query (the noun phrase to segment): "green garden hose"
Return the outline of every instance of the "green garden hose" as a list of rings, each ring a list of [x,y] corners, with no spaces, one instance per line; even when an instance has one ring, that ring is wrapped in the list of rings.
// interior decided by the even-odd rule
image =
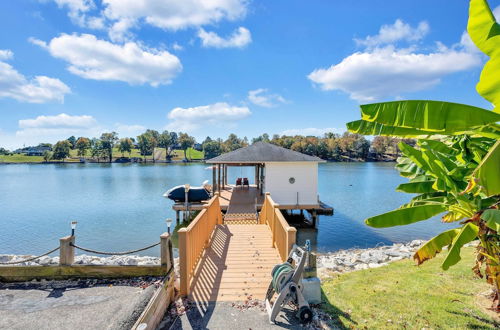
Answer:
[[[293,273],[294,270],[292,265],[289,263],[285,262],[285,263],[278,265],[273,270],[271,276],[272,274],[272,285],[275,292],[279,293],[281,288],[286,280],[287,280],[287,276],[289,273]]]

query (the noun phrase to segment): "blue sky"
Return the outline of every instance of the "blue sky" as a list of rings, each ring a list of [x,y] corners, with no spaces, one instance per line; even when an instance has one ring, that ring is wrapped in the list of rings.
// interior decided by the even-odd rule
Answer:
[[[399,99],[436,99],[470,104],[490,109],[491,105],[475,93],[475,85],[485,59],[470,42],[465,32],[469,2],[452,0],[414,1],[297,1],[285,0],[263,1],[227,0],[20,0],[0,2],[0,104],[0,146],[12,148],[46,141],[53,142],[71,136],[97,136],[105,131],[116,130],[121,137],[134,136],[147,129],[187,131],[201,141],[205,136],[224,137],[233,132],[250,138],[264,133],[321,135],[326,131],[343,132],[346,122],[359,119],[358,104]],[[491,0],[490,4],[498,18],[500,2]]]

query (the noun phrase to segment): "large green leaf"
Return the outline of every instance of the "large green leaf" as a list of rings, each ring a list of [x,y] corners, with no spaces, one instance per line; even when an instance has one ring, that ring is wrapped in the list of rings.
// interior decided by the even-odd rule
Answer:
[[[481,219],[485,221],[487,226],[495,231],[500,234],[500,210],[496,209],[487,209],[482,213],[481,218]]]
[[[480,80],[476,87],[479,94],[494,104],[497,112],[499,111],[500,99],[500,26],[496,21],[494,16],[486,0],[471,0],[469,10],[469,19],[467,29],[472,40],[478,48],[491,58],[484,67],[480,77]]]
[[[412,182],[400,184],[396,189],[396,191],[408,193],[425,193],[436,192],[433,188],[434,181],[426,181],[422,182]]]
[[[487,155],[483,159],[476,169],[473,175],[477,180],[479,185],[482,187],[487,196],[491,196],[500,194],[500,139],[495,144],[495,145],[491,147]]]
[[[373,122],[389,126],[418,129],[443,134],[450,134],[482,126],[500,121],[500,114],[491,111],[476,107],[462,104],[438,101],[413,100],[399,101],[361,105],[362,120]]]
[[[365,219],[365,223],[368,225],[377,228],[391,227],[401,225],[405,225],[424,220],[428,219],[433,216],[443,212],[447,210],[446,206],[442,205],[422,205],[394,210],[389,212]]]
[[[416,251],[413,257],[415,261],[416,261],[418,265],[422,264],[423,262],[434,257],[438,253],[442,251],[443,247],[451,245],[454,237],[460,232],[460,228],[455,228],[457,229],[452,229],[444,232],[438,235],[431,239]]]
[[[442,133],[432,131],[428,131],[412,128],[402,127],[398,127],[380,124],[380,123],[363,120],[358,120],[356,121],[349,122],[346,124],[348,130],[353,133],[365,135],[395,136],[405,138],[412,138],[420,136],[426,136],[438,134]]]
[[[448,254],[443,262],[442,267],[445,270],[449,269],[449,267],[454,265],[461,260],[460,253],[460,249],[466,244],[477,238],[478,230],[479,232],[479,227],[474,224],[469,222],[463,226],[453,240],[453,242]]]

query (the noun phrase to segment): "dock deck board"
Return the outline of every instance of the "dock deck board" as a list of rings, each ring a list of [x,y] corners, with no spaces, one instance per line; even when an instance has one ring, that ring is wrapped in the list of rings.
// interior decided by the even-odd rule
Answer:
[[[249,298],[263,300],[271,278],[270,272],[275,265],[281,262],[278,252],[272,245],[272,235],[268,225],[252,224],[219,224],[214,231],[210,245],[206,249],[196,268],[191,285],[190,298],[198,302],[229,301],[243,301]]]

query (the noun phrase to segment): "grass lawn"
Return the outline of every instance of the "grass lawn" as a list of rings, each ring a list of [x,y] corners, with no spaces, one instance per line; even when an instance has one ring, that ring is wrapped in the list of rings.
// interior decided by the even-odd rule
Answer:
[[[419,267],[410,260],[395,262],[385,267],[354,272],[335,276],[324,281],[322,285],[324,303],[322,308],[333,316],[332,326],[341,328],[380,329],[465,329],[469,328],[482,329],[493,329],[499,326],[484,307],[489,307],[491,302],[481,295],[490,289],[489,285],[483,280],[473,276],[471,269],[473,265],[473,248],[465,248],[462,253],[462,260],[447,271],[443,271],[440,266],[444,258],[443,254]]]
[[[0,162],[42,162],[44,157],[40,156],[28,156],[20,154],[15,154],[13,155],[0,155]]]
[[[190,159],[204,159],[204,153],[191,148],[187,149],[187,157]],[[183,150],[174,150],[173,159],[176,160],[180,160],[184,159],[184,155]],[[132,149],[131,154],[127,153],[123,153],[125,157],[135,157],[144,158],[140,155],[140,151],[137,149]],[[164,161],[165,158],[165,148],[155,148],[156,152],[159,153],[159,158]],[[117,148],[113,148],[113,157],[121,157],[122,153]],[[77,150],[70,150],[70,157],[77,157]],[[152,159],[153,155],[148,155],[150,156],[146,156],[146,159]],[[87,151],[87,156],[85,157],[90,157],[90,151]]]

